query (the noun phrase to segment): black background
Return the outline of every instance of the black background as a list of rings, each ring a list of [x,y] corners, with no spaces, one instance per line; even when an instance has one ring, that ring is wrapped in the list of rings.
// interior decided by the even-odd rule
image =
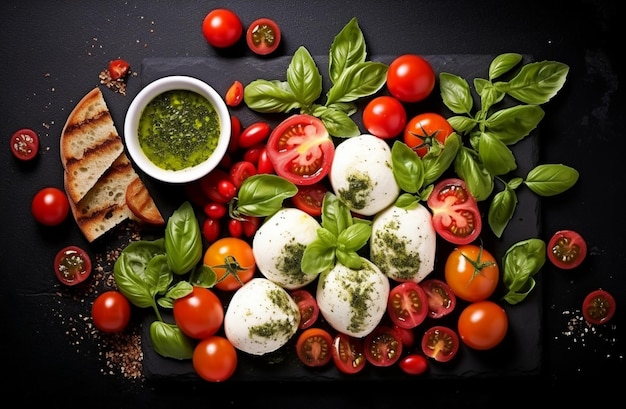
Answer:
[[[27,165],[16,162],[7,149],[0,149],[2,235],[0,245],[0,315],[5,397],[12,396],[25,403],[43,400],[53,407],[158,407],[193,404],[233,407],[252,404],[259,407],[308,407],[391,406],[392,402],[413,401],[416,406],[425,404],[502,405],[539,402],[541,392],[559,402],[574,402],[587,395],[607,397],[624,395],[606,384],[624,368],[623,312],[619,309],[625,298],[623,212],[618,196],[623,186],[623,150],[624,72],[617,63],[619,12],[607,1],[495,1],[473,2],[437,1],[311,1],[304,2],[213,1],[90,1],[72,2],[28,1],[3,3],[0,32],[2,90],[0,94],[0,133],[5,144],[16,129],[30,126],[42,137],[39,159]],[[566,228],[581,231],[589,246],[588,259],[575,271],[558,270],[546,263],[542,274],[542,352],[540,374],[472,380],[462,379],[359,382],[342,380],[330,383],[290,382],[203,384],[136,383],[104,372],[99,346],[80,334],[68,334],[69,320],[84,320],[88,306],[78,305],[84,316],[68,314],[70,301],[59,299],[59,288],[49,264],[59,247],[71,243],[85,244],[72,220],[55,229],[42,228],[31,218],[29,206],[34,193],[46,185],[62,187],[62,172],[57,139],[69,113],[80,98],[98,84],[98,74],[112,58],[125,57],[137,71],[145,57],[210,57],[230,59],[254,56],[241,44],[225,53],[211,48],[201,36],[200,23],[210,9],[222,6],[234,9],[246,25],[259,16],[275,18],[283,30],[283,44],[276,55],[290,55],[303,44],[312,55],[326,55],[334,36],[354,16],[366,36],[369,55],[397,55],[408,52],[426,55],[518,53],[532,55],[535,60],[555,60],[570,65],[568,81],[557,97],[544,107],[546,114],[539,131],[540,163],[564,163],[581,171],[578,183],[565,194],[541,200],[541,227],[544,240],[555,230]],[[587,328],[575,323],[583,297],[595,288],[605,288],[614,294],[619,308],[610,326]],[[131,79],[126,97],[103,90],[119,130],[125,110],[142,83]]]

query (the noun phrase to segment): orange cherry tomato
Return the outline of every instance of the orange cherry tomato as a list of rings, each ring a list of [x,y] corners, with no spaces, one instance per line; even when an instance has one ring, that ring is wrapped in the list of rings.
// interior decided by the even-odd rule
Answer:
[[[457,247],[450,253],[446,261],[445,268],[445,280],[452,291],[457,297],[470,302],[485,300],[494,293],[499,281],[499,267],[493,255],[488,251],[480,246],[470,244]]]
[[[460,339],[468,346],[473,349],[480,350],[486,350],[494,348],[502,342],[506,335],[508,330],[508,317],[505,310],[499,305],[492,301],[487,300],[470,303],[460,314],[458,320],[458,331]]]
[[[217,280],[215,287],[224,291],[233,291],[239,288],[244,284],[252,279],[256,270],[256,266],[254,256],[251,245],[246,241],[240,238],[234,237],[223,237],[210,244],[204,255],[203,263],[211,268],[215,271]]]

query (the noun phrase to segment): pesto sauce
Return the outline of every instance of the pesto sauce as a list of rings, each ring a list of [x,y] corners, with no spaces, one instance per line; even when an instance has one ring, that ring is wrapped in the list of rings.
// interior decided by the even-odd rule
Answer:
[[[215,108],[208,99],[193,91],[187,90],[171,90],[163,93],[154,98],[146,107],[141,115],[138,128],[139,143],[142,150],[151,162],[163,169],[176,171],[194,166],[206,160],[216,149],[220,133],[220,124],[217,112]]]
[[[352,208],[358,210],[365,208],[367,204],[370,193],[373,189],[372,182],[368,175],[351,173],[347,178],[348,184],[348,189],[338,189],[338,196],[348,204]]]
[[[281,319],[270,319],[261,325],[257,325],[249,327],[249,335],[269,339],[276,339],[280,337],[290,337],[297,330],[298,322],[294,322],[294,320],[289,318]],[[268,290],[267,295],[268,299],[279,309],[283,311],[288,317],[299,317],[299,311],[295,309],[291,300],[285,291],[277,290]]]
[[[295,238],[291,238],[290,242],[285,245],[280,254],[277,261],[277,266],[284,276],[286,276],[292,284],[300,283],[306,280],[306,274],[301,269],[301,262],[306,246],[300,242],[295,242]]]
[[[376,244],[374,248],[379,249],[371,254],[371,261],[387,274],[392,271],[394,278],[401,279],[412,279],[422,263],[419,253],[412,252],[407,250],[407,240],[397,236],[396,233],[399,227],[396,222],[391,222],[378,232],[372,238],[372,242]]]
[[[350,270],[350,274],[346,274],[342,276],[341,285],[349,297],[349,303],[351,310],[350,323],[347,328],[351,331],[356,332],[360,332],[364,327],[366,319],[370,315],[368,311],[370,306],[370,302],[373,296],[374,286],[367,278],[373,270],[369,264],[364,263],[362,269],[358,270]]]

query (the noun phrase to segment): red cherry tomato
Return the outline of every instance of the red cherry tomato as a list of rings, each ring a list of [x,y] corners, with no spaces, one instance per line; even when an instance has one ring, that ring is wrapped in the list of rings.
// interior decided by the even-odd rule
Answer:
[[[274,166],[269,156],[267,147],[263,147],[259,153],[258,163],[257,166],[257,170],[259,174],[274,174],[275,170]]]
[[[203,20],[202,29],[203,35],[208,43],[213,46],[219,48],[223,48],[233,46],[241,37],[243,33],[243,25],[238,15],[229,9],[220,8],[210,11]]]
[[[94,325],[99,330],[108,333],[116,333],[121,332],[129,325],[131,314],[131,308],[130,303],[126,297],[120,292],[114,290],[110,290],[103,293],[98,296],[92,305],[91,313]]]
[[[242,227],[243,235],[248,238],[252,238],[258,229],[261,222],[261,220],[259,217],[249,216],[243,216]]]
[[[369,334],[365,337],[364,346],[364,351],[367,361],[376,366],[381,367],[387,367],[396,363],[402,355],[403,347],[402,340],[397,332],[393,328],[383,325],[379,325]]]
[[[236,370],[238,361],[237,351],[227,338],[218,335],[214,335],[201,340],[194,349],[192,358],[192,362],[195,372],[203,379],[210,382],[222,382],[227,380],[232,377]]]
[[[404,130],[403,137],[404,142],[417,153],[420,157],[424,157],[432,148],[440,149],[444,146],[446,139],[455,131],[444,116],[439,114],[430,112],[420,114],[409,120]]]
[[[499,282],[500,271],[495,257],[487,250],[480,246],[471,244],[456,246],[448,256],[445,265],[445,280],[452,291],[457,297],[470,302],[485,300],[493,294]]]
[[[482,228],[482,218],[476,201],[469,191],[464,181],[457,178],[448,178],[437,183],[427,200],[427,204],[433,214],[432,220],[435,230],[442,238],[451,243],[460,245],[468,244],[477,239],[481,232]]]
[[[410,375],[420,375],[426,372],[428,368],[428,362],[426,358],[422,355],[413,353],[404,357],[400,360],[399,365],[403,372]]]
[[[92,269],[92,262],[88,253],[83,249],[77,246],[68,246],[58,251],[55,257],[54,264],[55,273],[60,282],[66,285],[71,286],[78,284],[84,281],[90,276]]]
[[[122,59],[117,59],[109,62],[108,69],[109,73],[112,79],[115,80],[125,78],[129,74],[130,70],[130,64],[126,61]]]
[[[387,87],[392,96],[403,102],[418,102],[423,100],[430,95],[436,83],[436,75],[430,63],[420,56],[413,54],[406,54],[398,57],[390,63],[387,75]]]
[[[305,330],[301,333],[297,340],[296,347],[296,353],[301,362],[307,366],[312,367],[319,367],[328,364],[332,358],[332,349],[333,339],[327,331],[321,328],[312,327]]]
[[[243,232],[243,226],[241,221],[237,219],[229,219],[228,222],[228,229],[230,236],[235,238],[239,238],[242,236]]]
[[[394,323],[393,328],[399,335],[402,342],[404,348],[409,348],[413,346],[415,342],[415,334],[413,328],[405,328],[401,327]]]
[[[225,216],[227,212],[227,208],[224,204],[220,203],[211,202],[211,203],[206,204],[203,208],[204,213],[211,219],[219,219]]]
[[[575,268],[581,264],[585,258],[587,253],[587,246],[586,242],[578,232],[571,230],[560,230],[553,234],[547,245],[547,255],[549,260],[556,266],[562,269],[571,269]]]
[[[297,185],[306,185],[318,182],[324,178],[330,170],[335,150],[334,144],[322,121],[316,117],[305,114],[297,114],[291,116],[279,124],[271,133],[267,145],[267,152],[276,173]],[[262,173],[259,166],[259,173]]]
[[[296,194],[291,199],[293,203],[296,207],[314,217],[321,216],[324,196],[329,190],[327,186],[321,182],[320,182],[309,185],[300,185]]]
[[[226,171],[219,168],[216,168],[198,181],[204,194],[210,201],[221,203],[226,203],[234,196],[224,195],[219,188],[220,182],[226,181],[232,185],[233,184],[229,181],[230,175]]]
[[[429,316],[435,319],[440,318],[449,314],[455,309],[456,303],[456,296],[449,286],[443,281],[436,279],[428,279],[420,282],[420,285],[424,290],[427,296],[429,309]]]
[[[456,332],[449,327],[441,326],[435,326],[426,330],[423,335],[421,344],[423,353],[427,356],[439,362],[447,362],[456,356],[459,349],[459,338]]]
[[[231,115],[231,137],[227,151],[228,153],[232,154],[236,152],[239,148],[238,144],[240,135],[242,131],[242,125],[240,120],[236,115]]]
[[[472,303],[465,307],[459,316],[458,321],[458,330],[459,336],[464,343],[472,349],[481,350],[486,350],[491,349],[500,344],[505,337],[508,329],[508,317],[504,309],[493,301],[486,300]]]
[[[261,143],[251,147],[245,150],[243,154],[243,160],[252,163],[256,167],[258,167],[259,160],[261,153],[265,148],[265,144]]]
[[[257,174],[257,169],[253,163],[245,160],[242,160],[235,163],[231,166],[230,173],[230,179],[234,186],[239,189],[244,181],[249,177]]]
[[[220,328],[224,319],[224,310],[221,301],[213,291],[207,288],[194,286],[191,293],[173,301],[173,314],[175,323],[184,334],[195,339],[203,339],[215,334]]]
[[[243,100],[244,93],[244,89],[243,84],[239,81],[235,80],[232,84],[227,91],[224,99],[227,105],[231,107],[235,107],[239,105]]]
[[[612,318],[616,310],[616,305],[614,297],[607,291],[602,289],[598,289],[589,293],[585,298],[582,305],[582,311],[584,319],[590,324],[597,325],[605,324],[607,322]]]
[[[364,109],[363,114],[363,123],[368,132],[375,136],[385,139],[393,138],[401,134],[404,130],[407,119],[405,108],[399,100],[390,96],[380,96],[371,100]]]
[[[31,129],[24,128],[17,131],[11,136],[10,143],[11,150],[13,154],[17,159],[25,161],[31,160],[38,154],[39,146],[39,135]]]
[[[411,281],[399,284],[392,288],[388,297],[387,312],[393,323],[400,327],[409,329],[414,328],[423,322],[427,315],[429,310],[426,292],[416,283]]]
[[[265,142],[270,134],[271,130],[269,123],[263,121],[259,121],[252,124],[243,129],[242,133],[240,135],[238,145],[241,148],[248,148]]]
[[[296,303],[300,312],[300,318],[299,329],[307,329],[317,322],[319,315],[319,307],[313,295],[307,289],[297,289],[291,291],[290,294],[293,299]]]
[[[66,218],[70,210],[68,198],[63,191],[55,187],[45,187],[35,194],[31,204],[31,211],[36,221],[47,226],[55,226],[61,224]]]
[[[251,23],[247,30],[246,35],[247,44],[251,51],[259,55],[266,55],[275,51],[278,47],[281,40],[281,31],[278,25],[274,20],[267,18],[260,18]]]
[[[342,333],[338,333],[333,340],[332,349],[332,357],[335,365],[340,372],[347,374],[354,374],[359,372],[365,367],[367,360],[364,353],[363,340]]]
[[[208,243],[212,243],[216,241],[220,236],[220,223],[215,219],[211,218],[207,218],[203,223],[202,228],[202,232],[203,236],[207,241]]]

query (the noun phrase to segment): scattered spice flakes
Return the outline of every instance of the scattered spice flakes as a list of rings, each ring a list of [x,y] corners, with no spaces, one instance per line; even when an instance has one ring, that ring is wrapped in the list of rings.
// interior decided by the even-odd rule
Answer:
[[[617,344],[617,324],[609,322],[603,325],[592,325],[586,322],[580,310],[566,310],[562,312],[563,317],[567,318],[565,329],[561,332],[561,336],[555,337],[555,340],[562,339],[570,340],[574,344],[567,347],[568,349],[589,347],[589,343],[596,345],[606,346],[608,348],[601,348],[602,351],[610,351],[603,357],[607,359],[613,359],[624,360],[623,354],[614,355],[611,351],[614,351]]]
[[[115,92],[125,96],[126,94],[127,82],[129,78],[138,76],[138,73],[130,70],[127,75],[121,78],[115,79],[112,78],[108,69],[105,69],[99,73],[100,84],[104,85]]]

